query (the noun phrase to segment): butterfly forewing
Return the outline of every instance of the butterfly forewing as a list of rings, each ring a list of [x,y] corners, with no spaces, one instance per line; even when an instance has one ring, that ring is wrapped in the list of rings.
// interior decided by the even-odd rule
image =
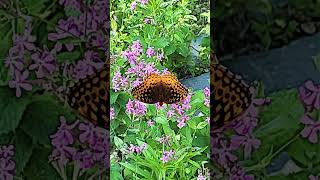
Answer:
[[[141,84],[134,88],[133,87],[132,93],[135,99],[136,99],[142,102],[151,104],[156,103],[157,103],[160,98],[161,86],[161,76],[157,74],[151,74],[147,76]]]
[[[97,72],[91,75],[86,78],[81,80],[72,87],[68,95],[68,101],[69,105],[73,108],[82,116],[93,123],[102,127],[108,128],[109,120],[107,110],[109,110],[108,95],[109,97],[109,87],[108,82],[109,80],[107,63],[105,66]]]
[[[212,91],[211,102],[212,128],[218,128],[224,125],[228,122],[238,117],[244,113],[251,103],[251,99],[252,95],[247,84],[239,77],[238,77],[222,65],[218,64],[211,63],[211,72],[210,76],[211,80],[210,86]]]
[[[186,97],[188,93],[188,89],[181,83],[178,80],[174,75],[170,74],[164,74],[166,75],[162,75],[162,83],[164,87],[164,97],[165,97],[163,102],[168,103],[166,104],[171,104],[179,102],[186,98]]]

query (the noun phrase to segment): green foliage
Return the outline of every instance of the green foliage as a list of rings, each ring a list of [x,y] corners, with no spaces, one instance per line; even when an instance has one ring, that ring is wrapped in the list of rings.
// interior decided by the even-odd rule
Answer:
[[[314,1],[310,0],[306,1],[302,0],[278,1],[266,0],[227,0],[225,1],[217,1],[215,5],[215,10],[213,14],[217,22],[216,36],[228,38],[214,42],[217,44],[225,43],[223,48],[226,48],[234,53],[245,47],[250,48],[253,41],[254,42],[259,45],[260,50],[265,50],[270,48],[274,48],[282,46],[299,37],[306,35],[304,31],[300,26],[305,23],[309,22],[314,25],[315,20],[317,23],[320,13],[319,9],[320,5],[319,1]],[[223,52],[227,54],[231,52]],[[231,44],[235,42],[236,40],[236,44]]]
[[[22,98],[17,98],[13,92],[9,88],[3,87],[1,88],[0,89],[0,100],[1,98],[0,105],[0,115],[1,113],[0,120],[0,134],[5,134],[10,132],[11,131],[15,131],[21,120],[23,114],[28,104],[31,103],[31,98],[27,96]]]
[[[151,47],[163,50],[165,57],[166,57],[162,65],[172,71],[174,70],[178,73],[178,77],[182,77],[186,75],[203,73],[201,72],[196,72],[196,67],[202,66],[208,68],[208,52],[210,48],[210,44],[201,44],[202,48],[201,52],[206,51],[198,58],[203,59],[198,64],[192,63],[191,41],[200,36],[209,37],[209,22],[207,22],[199,24],[197,17],[192,13],[196,1],[169,1],[155,0],[149,1],[147,5],[143,6],[137,5],[136,9],[132,11],[129,8],[131,1],[122,0],[120,1],[111,1],[111,27],[112,31],[111,42],[111,54],[117,54],[125,49],[128,44],[136,40],[140,40],[144,48]],[[149,24],[144,23],[145,18],[151,19],[151,23]],[[208,13],[202,15],[208,18]],[[197,29],[202,28],[201,31]]]
[[[205,121],[209,114],[209,107],[204,108],[204,96],[202,91],[195,91],[191,99],[191,108],[185,114],[191,118],[187,122],[187,126],[180,129],[177,126],[177,120],[174,118],[168,118],[166,114],[169,107],[163,109],[157,110],[155,105],[147,105],[147,113],[145,117],[134,117],[125,113],[125,105],[127,101],[127,95],[123,93],[117,96],[117,100],[112,102],[118,102],[124,98],[125,100],[116,107],[121,110],[116,111],[116,119],[111,121],[111,146],[115,151],[119,151],[126,154],[126,160],[124,159],[117,162],[111,157],[111,172],[112,176],[122,177],[119,173],[120,169],[124,170],[124,177],[133,177],[149,179],[160,179],[167,178],[171,179],[182,178],[188,178],[196,176],[199,169],[208,162],[207,155],[209,152],[208,144],[210,143],[209,132],[209,124]],[[170,148],[174,150],[176,159],[164,164],[161,160],[163,150],[167,149],[166,145],[159,144],[158,140],[163,136],[167,136],[171,137],[170,142]],[[148,147],[139,154],[128,154],[126,150],[130,144],[141,145],[146,142]],[[146,121],[150,119],[154,120],[155,125],[148,128]],[[110,105],[115,107],[115,103]]]
[[[304,109],[298,97],[297,89],[290,89],[273,93],[270,96],[272,103],[263,109],[259,123],[259,127],[254,132],[255,137],[261,140],[261,146],[253,152],[251,158],[245,159],[240,155],[242,159],[241,162],[245,167],[247,173],[254,174],[261,179],[284,179],[282,180],[291,179],[306,179],[311,174],[316,175],[320,170],[319,164],[320,160],[319,156],[316,155],[320,153],[320,148],[319,143],[315,144],[310,143],[307,139],[301,137],[300,133],[304,127],[300,122],[300,118],[304,115]],[[265,168],[272,163],[272,162],[281,152],[287,152],[293,162],[302,170],[295,173],[292,172],[288,175],[267,176]]]

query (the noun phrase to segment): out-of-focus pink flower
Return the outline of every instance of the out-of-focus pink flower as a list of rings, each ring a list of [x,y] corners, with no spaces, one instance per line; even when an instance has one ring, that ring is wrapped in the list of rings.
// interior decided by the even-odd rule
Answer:
[[[16,97],[20,97],[22,93],[21,88],[25,90],[30,91],[32,90],[32,85],[26,81],[29,75],[29,73],[26,69],[21,75],[21,72],[17,71],[15,71],[14,75],[15,73],[14,79],[9,81],[9,87],[11,88],[15,88],[16,90]]]
[[[299,96],[301,101],[305,106],[308,111],[312,110],[313,109],[320,109],[320,84],[317,85],[315,84],[310,80],[309,80],[304,83],[304,86],[299,87]]]
[[[254,138],[248,134],[246,135],[240,136],[236,135],[232,136],[230,146],[233,149],[237,149],[241,146],[245,147],[244,148],[244,156],[245,158],[249,158],[252,152],[253,147],[254,148],[257,149],[260,145],[261,144],[260,140]]]
[[[300,120],[301,123],[306,125],[305,126],[305,127],[301,132],[302,137],[308,138],[308,140],[312,143],[317,143],[318,141],[318,133],[320,130],[320,122],[318,122],[314,120],[308,115],[305,114]]]

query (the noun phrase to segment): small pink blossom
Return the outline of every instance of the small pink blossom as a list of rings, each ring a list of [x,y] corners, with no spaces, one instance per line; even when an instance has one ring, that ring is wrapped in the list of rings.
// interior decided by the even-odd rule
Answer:
[[[304,86],[300,87],[299,88],[299,96],[302,103],[306,106],[307,110],[318,109],[320,109],[320,84],[315,84],[310,80],[309,80],[304,83]]]
[[[147,123],[148,126],[150,127],[154,125],[154,121],[150,120],[148,120]]]
[[[150,58],[151,57],[153,56],[155,52],[154,51],[152,47],[149,47],[146,52],[146,56]]]
[[[317,143],[318,141],[318,133],[320,130],[320,122],[314,120],[308,115],[304,115],[300,120],[301,123],[306,125],[305,126],[305,127],[301,132],[302,137],[307,138],[312,143]]]

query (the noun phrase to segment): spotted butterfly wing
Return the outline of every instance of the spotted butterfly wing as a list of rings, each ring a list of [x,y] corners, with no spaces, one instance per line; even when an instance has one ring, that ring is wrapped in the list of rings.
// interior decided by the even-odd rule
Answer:
[[[82,79],[71,88],[68,94],[68,104],[78,112],[82,116],[94,124],[104,128],[109,128],[109,119],[107,111],[109,110],[109,98],[108,100],[109,94],[109,72],[108,74],[109,65],[107,62],[102,69],[84,79]]]
[[[186,97],[188,92],[186,88],[181,84],[175,76],[171,74],[161,75],[159,75],[154,73],[149,75],[148,75],[141,84],[134,88],[133,87],[132,93],[133,97],[138,100],[142,102],[151,104],[158,103],[158,101],[161,106],[164,103],[171,104],[176,103],[182,100]]]
[[[229,122],[235,119],[243,114],[247,109],[251,103],[252,95],[247,84],[238,76],[234,74],[229,70],[223,66],[219,64],[211,63],[210,85],[211,91],[212,89],[211,96],[211,127],[215,128],[219,128],[225,125]]]
[[[164,97],[163,102],[167,104],[171,104],[179,102],[186,98],[186,97],[188,93],[188,89],[181,83],[178,80],[174,75],[170,74],[166,74],[162,75],[162,84],[165,90],[165,94]]]
[[[137,86],[132,89],[132,94],[134,98],[140,101],[145,103],[152,104],[157,103],[162,97],[161,93],[163,89],[161,83],[161,76],[157,74],[153,73],[154,74],[149,74],[140,85]]]

